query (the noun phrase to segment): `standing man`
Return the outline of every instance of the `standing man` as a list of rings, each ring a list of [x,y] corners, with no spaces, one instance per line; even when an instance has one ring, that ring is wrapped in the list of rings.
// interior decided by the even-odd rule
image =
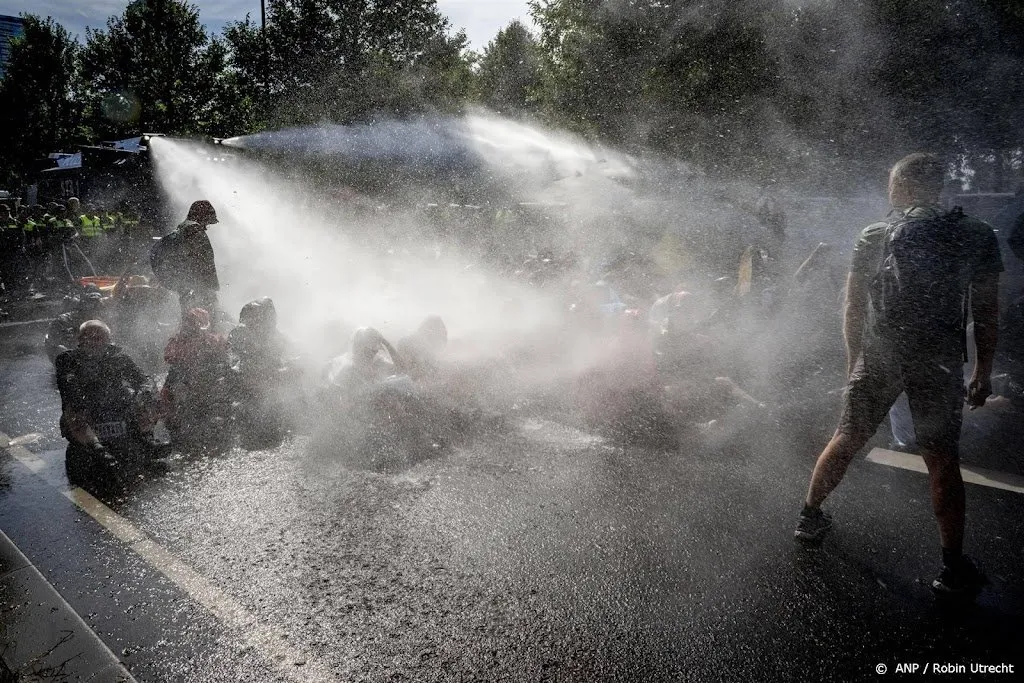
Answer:
[[[185,221],[178,225],[175,230],[163,237],[151,248],[150,259],[152,269],[160,285],[178,294],[183,315],[192,308],[201,308],[210,312],[211,318],[215,317],[219,284],[212,246],[206,232],[207,227],[218,222],[214,208],[208,200],[199,200],[192,204]]]
[[[841,480],[851,460],[873,434],[900,392],[907,392],[920,451],[928,470],[932,504],[938,524],[944,569],[931,585],[937,594],[975,594],[986,581],[981,573],[962,553],[965,515],[965,493],[959,465],[959,439],[965,393],[963,374],[966,340],[966,311],[968,301],[974,318],[977,362],[965,394],[970,407],[981,407],[991,392],[991,370],[997,339],[999,274],[1003,269],[997,239],[990,225],[963,215],[959,207],[948,213],[937,205],[946,170],[941,160],[931,154],[914,153],[898,161],[890,171],[888,193],[897,217],[892,222],[872,224],[859,235],[848,280],[844,319],[849,378],[842,417],[835,435],[818,458],[794,536],[803,542],[819,542],[831,527],[831,519],[819,507]]]

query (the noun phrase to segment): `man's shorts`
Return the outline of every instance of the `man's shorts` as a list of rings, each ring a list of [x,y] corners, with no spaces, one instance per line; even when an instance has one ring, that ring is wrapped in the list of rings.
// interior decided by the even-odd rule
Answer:
[[[844,408],[839,427],[841,433],[868,438],[874,433],[899,395],[905,391],[908,397],[919,448],[932,453],[957,455],[965,395],[962,360],[956,357],[938,360],[933,358],[900,358],[896,353],[875,349],[865,349],[851,375],[845,396]]]

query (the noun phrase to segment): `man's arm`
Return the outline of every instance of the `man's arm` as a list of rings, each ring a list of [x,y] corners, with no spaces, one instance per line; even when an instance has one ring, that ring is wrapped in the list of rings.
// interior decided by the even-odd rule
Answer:
[[[64,352],[56,357],[54,363],[57,388],[63,403],[67,404],[73,400],[74,396],[74,390],[71,380],[71,373],[69,357],[65,355],[68,352]]]
[[[397,370],[402,373],[408,373],[409,370],[408,365],[401,355],[398,352],[382,335],[380,339],[382,345],[390,356],[392,362]]]
[[[851,373],[862,351],[864,328],[866,319],[868,300],[868,292],[865,280],[855,272],[852,269],[847,278],[843,328],[847,351],[847,359],[848,377]]]
[[[155,384],[153,380],[143,372],[130,356],[124,353],[121,357],[122,366],[121,370],[123,379],[137,392],[141,391],[150,392],[155,392]]]
[[[999,306],[998,294],[999,274],[985,274],[973,282],[971,288],[971,310],[974,322],[974,332],[977,354],[974,372],[968,387],[968,403],[973,407],[984,405],[985,401],[991,394],[991,376],[996,348],[998,341],[998,328]]]

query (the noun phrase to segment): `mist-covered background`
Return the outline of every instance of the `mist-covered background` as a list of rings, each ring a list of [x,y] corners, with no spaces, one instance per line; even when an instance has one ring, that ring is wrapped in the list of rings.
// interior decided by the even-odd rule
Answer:
[[[137,0],[96,28],[74,36],[55,21],[29,15],[24,39],[16,40],[0,88],[0,183],[15,185],[40,155],[97,140],[125,137],[144,131],[224,137],[311,124],[347,124],[461,114],[473,106],[567,130],[628,152],[653,151],[694,165],[703,172],[831,194],[874,188],[887,165],[910,150],[925,149],[947,156],[971,190],[1012,191],[1020,181],[1024,106],[1024,5],[1015,0],[553,0],[530,1],[531,25],[512,22],[480,50],[471,50],[465,34],[455,29],[433,0],[267,0],[267,31],[260,30],[258,9],[212,34],[195,6],[181,0]]]

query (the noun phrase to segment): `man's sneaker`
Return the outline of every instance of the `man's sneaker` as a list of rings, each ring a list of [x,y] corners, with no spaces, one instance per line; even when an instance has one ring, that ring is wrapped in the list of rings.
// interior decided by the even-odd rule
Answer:
[[[815,509],[809,512],[804,512],[800,515],[794,536],[798,540],[808,543],[817,543],[821,541],[832,526],[832,521],[831,516],[819,509]]]
[[[969,558],[963,557],[957,567],[944,566],[940,574],[932,583],[932,589],[938,596],[955,597],[974,597],[988,581],[985,576]]]

